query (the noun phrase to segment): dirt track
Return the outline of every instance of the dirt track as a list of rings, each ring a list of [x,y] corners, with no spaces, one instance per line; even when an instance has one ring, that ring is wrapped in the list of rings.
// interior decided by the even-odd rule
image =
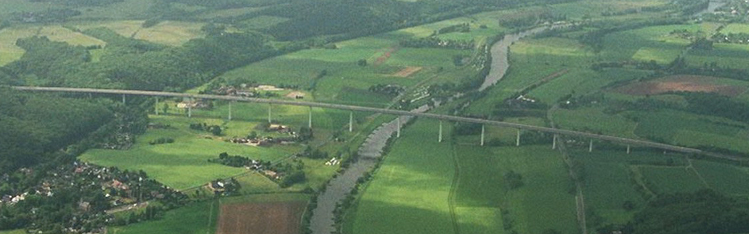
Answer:
[[[394,74],[393,75],[397,77],[408,77],[422,69],[422,67],[407,67],[399,71]]]
[[[228,204],[222,206],[217,230],[216,234],[296,234],[300,233],[300,228],[301,216],[305,207],[305,202],[296,202],[282,203],[262,203],[240,204]]]

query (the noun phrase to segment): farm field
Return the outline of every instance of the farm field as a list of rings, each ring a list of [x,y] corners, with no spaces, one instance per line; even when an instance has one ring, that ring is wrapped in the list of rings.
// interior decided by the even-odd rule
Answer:
[[[145,28],[141,28],[135,33],[133,38],[171,46],[179,46],[194,38],[200,38],[204,36],[204,34],[201,30],[204,24],[202,23],[185,22],[171,21],[164,21],[151,27]],[[129,35],[122,35],[127,37]]]
[[[577,233],[574,196],[567,192],[571,183],[560,155],[545,145],[537,146],[478,147],[474,146],[456,146],[456,152],[459,174],[455,196],[457,210],[466,209],[484,210],[483,215],[457,213],[458,220],[464,219],[477,220],[472,223],[459,223],[461,232],[465,229],[479,231],[469,233],[508,233],[515,231],[522,233],[541,233],[546,230],[556,230],[562,233]],[[513,190],[504,177],[510,171],[521,174],[523,185]]]
[[[170,116],[151,116],[152,122],[171,125],[171,129],[151,129],[138,139],[135,145],[128,150],[110,150],[98,149],[90,150],[80,156],[81,160],[105,166],[117,166],[122,169],[135,170],[143,170],[152,178],[177,189],[185,189],[198,186],[217,178],[224,178],[241,174],[247,171],[242,168],[235,168],[207,162],[207,159],[217,158],[219,153],[226,152],[232,155],[241,155],[252,158],[275,161],[302,149],[291,147],[253,147],[225,142],[219,137],[215,137],[206,132],[199,132],[188,128],[189,124],[195,122],[221,125],[231,130],[243,128],[249,133],[253,125],[245,122],[235,121],[225,123],[221,120],[178,117]],[[147,142],[163,137],[173,138],[176,142],[169,144],[151,145]]]
[[[638,138],[634,131],[637,127],[637,123],[620,115],[604,113],[602,108],[592,107],[584,107],[586,108],[570,109],[564,109],[560,108],[556,109],[552,112],[553,120],[560,128],[580,130],[583,131],[600,132],[607,135],[619,136],[633,138]]]
[[[389,84],[409,88],[421,82],[427,84],[439,82],[455,82],[456,78],[462,78],[477,71],[469,66],[459,67],[453,64],[453,56],[473,58],[475,50],[464,50],[433,48],[407,48],[399,46],[399,41],[405,39],[427,37],[440,28],[467,23],[472,31],[465,33],[450,33],[442,35],[446,39],[475,40],[480,44],[488,38],[505,30],[492,23],[503,12],[488,12],[475,15],[442,21],[430,24],[403,29],[397,31],[349,40],[335,43],[336,49],[313,48],[269,59],[230,71],[219,77],[228,81],[235,80],[255,81],[262,84],[283,85],[294,85],[302,89],[313,89],[315,101],[382,107],[394,97],[368,91],[369,87],[380,84]],[[360,59],[366,61],[366,66],[356,65]],[[407,69],[414,69],[414,72],[402,73]],[[480,25],[487,25],[481,29]]]
[[[453,233],[454,229],[449,198],[455,170],[452,145],[447,142],[438,143],[436,139],[438,122],[429,120],[419,120],[404,130],[401,137],[393,146],[389,154],[385,157],[382,165],[377,171],[374,178],[363,191],[357,206],[355,215],[344,224],[344,231],[349,231],[353,233],[415,233],[419,232],[440,233]],[[445,132],[447,136],[450,132],[450,128],[446,127]]]
[[[167,211],[163,218],[158,220],[134,224],[122,227],[108,227],[108,233],[125,234],[195,234],[214,233],[217,225],[216,220],[219,214],[219,202],[215,201],[203,201],[190,204],[174,210]]]
[[[306,207],[308,197],[303,195],[291,194],[280,194],[276,195],[258,195],[254,196],[224,199],[222,203],[218,221],[216,234],[295,234],[300,233],[301,217]]]
[[[36,36],[43,36],[48,38],[52,41],[56,41],[65,42],[71,45],[90,46],[104,46],[106,43],[98,39],[71,30],[58,25],[58,26],[22,26],[0,29],[0,67],[21,58],[25,52],[22,48],[16,46],[16,42],[18,39]]]
[[[556,4],[552,5],[551,7],[555,13],[565,15],[571,18],[579,19],[585,16],[590,17],[596,17],[601,15],[601,13],[608,12],[618,12],[628,10],[639,9],[643,7],[658,6],[667,4],[669,1],[657,0],[634,0],[624,1],[602,0],[586,0],[579,2]]]

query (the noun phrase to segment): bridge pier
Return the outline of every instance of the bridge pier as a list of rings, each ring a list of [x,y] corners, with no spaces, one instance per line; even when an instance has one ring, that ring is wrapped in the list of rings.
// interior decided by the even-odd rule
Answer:
[[[517,129],[516,142],[516,146],[520,146],[521,138],[521,130],[519,129]]]
[[[485,125],[482,125],[481,133],[480,144],[482,146],[484,146],[485,140]]]
[[[188,118],[191,118],[192,106],[193,102],[193,98],[189,98],[189,102],[187,106],[188,106]]]
[[[349,132],[352,132],[353,130],[353,112],[350,112],[349,119]]]
[[[272,104],[269,103],[268,110],[268,123],[272,123]]]
[[[593,141],[594,140],[590,139],[589,144],[589,152],[592,152],[593,150]]]
[[[552,145],[552,149],[556,149],[557,147],[557,139],[558,135],[556,134],[553,135]]]
[[[313,112],[311,105],[309,108],[308,122],[308,126],[311,130],[312,126],[312,110]]]
[[[228,120],[231,121],[232,119],[232,105],[233,101],[230,101],[228,105],[229,108],[228,113]]]
[[[630,145],[627,145],[627,154],[630,154],[631,153],[631,149]]]
[[[401,134],[401,116],[397,116],[397,126],[396,137],[399,138]]]
[[[442,142],[442,122],[444,121],[440,120],[439,127],[439,133],[438,142]]]
[[[158,96],[156,97],[155,98],[155,102],[154,107],[155,111],[155,115],[159,115],[159,109],[158,105],[159,107],[158,103],[159,105],[159,100]]]

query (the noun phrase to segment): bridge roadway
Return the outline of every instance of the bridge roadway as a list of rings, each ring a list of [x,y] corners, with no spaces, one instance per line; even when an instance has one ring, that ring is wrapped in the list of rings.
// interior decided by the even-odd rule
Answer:
[[[281,105],[302,106],[366,112],[371,112],[401,116],[412,116],[435,119],[446,121],[463,122],[473,123],[519,129],[520,130],[536,131],[569,136],[586,138],[607,141],[618,143],[630,146],[641,146],[660,149],[677,152],[699,154],[704,154],[710,156],[733,160],[741,160],[735,157],[707,152],[697,149],[641,140],[567,130],[497,121],[482,119],[438,114],[428,113],[420,113],[398,110],[337,104],[310,102],[255,98],[232,96],[178,93],[170,92],[131,90],[76,88],[13,86],[12,88],[17,90],[26,91],[67,92],[71,93],[104,94],[129,95],[163,97],[176,97],[202,99],[224,100],[246,102],[274,104]]]

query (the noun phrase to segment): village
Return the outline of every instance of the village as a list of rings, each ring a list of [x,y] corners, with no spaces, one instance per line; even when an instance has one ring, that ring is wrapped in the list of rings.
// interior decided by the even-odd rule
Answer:
[[[11,174],[6,173],[0,176],[0,206],[5,206],[32,217],[38,217],[62,215],[58,212],[50,212],[59,204],[72,204],[66,215],[71,215],[75,221],[68,223],[64,228],[65,232],[94,232],[107,223],[116,225],[118,222],[109,210],[128,210],[121,207],[128,207],[134,204],[148,204],[144,201],[157,201],[161,204],[160,209],[171,209],[181,206],[188,200],[187,196],[178,191],[163,185],[151,179],[142,171],[137,172],[123,171],[113,167],[101,167],[76,160],[45,171],[38,171],[43,169],[36,169],[22,168]],[[20,218],[17,222],[23,222],[24,218]]]

